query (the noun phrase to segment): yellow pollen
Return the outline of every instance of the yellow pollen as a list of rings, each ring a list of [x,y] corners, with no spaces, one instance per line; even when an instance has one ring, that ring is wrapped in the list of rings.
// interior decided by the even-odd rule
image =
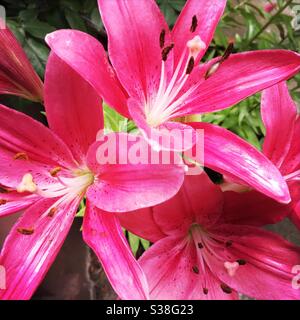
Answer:
[[[34,183],[32,175],[29,173],[28,173],[24,175],[21,182],[17,188],[17,191],[20,193],[27,192],[34,193],[37,189],[37,185]]]
[[[197,57],[200,51],[205,49],[206,48],[206,44],[202,41],[199,35],[197,35],[192,39],[187,42],[187,47],[189,48],[190,52],[191,55],[195,58]]]
[[[57,211],[57,209],[58,208],[55,207],[51,208],[48,214],[48,217],[53,217]]]
[[[52,177],[56,177],[58,173],[62,170],[61,167],[57,167],[53,169],[50,171],[50,173]]]
[[[13,158],[15,160],[27,160],[29,159],[27,154],[23,152],[19,152],[21,153],[17,153]]]
[[[20,234],[25,235],[32,235],[34,233],[34,229],[32,228],[18,228],[17,230]]]

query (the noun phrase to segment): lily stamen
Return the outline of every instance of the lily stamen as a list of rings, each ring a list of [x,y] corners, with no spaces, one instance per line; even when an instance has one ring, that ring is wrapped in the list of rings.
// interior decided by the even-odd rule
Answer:
[[[187,42],[186,47],[180,58],[179,62],[171,79],[167,86],[167,77],[165,67],[165,63],[171,50],[174,48],[174,43],[164,48],[162,52],[162,60],[161,75],[159,87],[156,97],[153,102],[145,103],[145,109],[147,122],[151,127],[156,127],[167,120],[172,114],[175,109],[182,103],[185,98],[187,93],[183,94],[181,98],[176,99],[178,95],[183,88],[187,81],[195,66],[195,62],[201,50],[203,50],[207,47],[198,35]],[[162,32],[160,37],[161,43],[164,38],[164,33]],[[190,94],[193,91],[187,90]],[[182,65],[185,61],[185,66]]]

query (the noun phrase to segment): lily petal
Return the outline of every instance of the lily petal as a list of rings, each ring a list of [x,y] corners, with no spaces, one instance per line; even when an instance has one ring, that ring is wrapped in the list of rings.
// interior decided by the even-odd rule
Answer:
[[[182,185],[184,176],[184,168],[181,158],[174,153],[158,152],[153,151],[144,139],[140,136],[135,136],[122,133],[112,133],[105,136],[102,141],[98,141],[91,146],[88,155],[88,166],[94,172],[97,177],[94,184],[87,191],[87,196],[94,205],[103,210],[111,212],[127,212],[155,205],[164,201],[170,198],[176,194]],[[107,158],[102,158],[108,152]]]
[[[226,0],[214,0],[210,1],[204,0],[188,0],[181,12],[172,31],[172,35],[175,44],[174,51],[175,66],[177,64],[189,40],[198,35],[208,48],[213,37],[216,28],[226,6]],[[202,58],[206,51],[207,50],[202,50],[197,58],[197,62]]]
[[[187,114],[194,114],[217,111],[227,108],[260,91],[287,79],[299,72],[300,68],[300,55],[291,51],[283,50],[263,50],[233,54],[219,66],[216,72],[194,89],[194,93],[182,104],[181,109]],[[203,73],[203,67],[199,67],[199,72]]]
[[[279,169],[290,148],[294,131],[294,126],[297,116],[297,108],[290,95],[286,83],[282,82],[264,91],[262,95],[262,104],[261,102],[262,117],[266,130],[266,134],[263,147],[263,152]]]
[[[45,183],[51,183],[53,179],[50,174],[50,170],[58,166],[62,167],[62,169],[75,167],[75,162],[71,153],[67,147],[54,133],[41,123],[24,114],[11,109],[0,104],[0,184],[16,189],[22,178],[27,173],[32,174],[37,181]]]
[[[223,195],[219,187],[213,184],[205,172],[197,175],[186,176],[182,187],[175,197],[153,208],[153,213],[154,219],[164,233],[168,235],[181,234],[185,235],[190,227],[195,221],[201,225],[208,227],[216,222],[221,215],[223,203]]]
[[[292,210],[290,217],[293,222],[298,228],[300,231],[300,182],[298,181],[294,182],[289,184],[292,200],[291,204]]]
[[[300,170],[300,138],[299,140],[300,132],[300,118],[299,115],[295,123],[293,135],[291,142],[290,149],[283,162],[280,169],[283,175],[284,174],[289,174],[294,172],[298,170]]]
[[[284,179],[274,164],[250,144],[224,128],[207,123],[190,123],[190,125],[196,129],[204,129],[204,165],[221,173],[243,182],[247,185],[276,200],[283,203],[288,203],[291,201],[288,187]]]
[[[100,261],[112,286],[121,299],[126,300],[141,300],[148,299],[149,292],[147,282],[144,274],[142,270],[132,253],[124,236],[121,226],[116,215],[99,210],[88,202],[83,225],[83,237],[86,243],[94,250]]]
[[[24,195],[14,191],[7,191],[7,193],[1,193],[0,191],[0,217],[3,217],[20,211],[28,207],[40,199],[41,198],[37,195],[33,194]]]
[[[35,71],[28,59],[24,51],[11,31],[7,27],[4,29],[0,28],[0,94],[10,94],[15,95],[34,101],[43,101],[43,83]]]
[[[127,230],[137,235],[142,238],[147,240],[151,242],[155,242],[166,236],[161,229],[154,219],[153,208],[149,208],[141,209],[126,213],[118,213],[118,217],[122,226]]]
[[[166,22],[155,1],[142,0],[136,1],[127,0],[117,1],[112,1],[98,0],[99,7],[103,22],[108,33],[109,45],[109,54],[113,65],[120,81],[130,96],[143,103],[146,97],[150,97],[158,91],[160,81],[162,61],[162,53],[163,47],[167,47],[171,42],[170,33]],[[172,68],[172,55],[168,56],[171,63],[171,68],[169,69],[167,62],[167,74]],[[164,32],[164,46],[160,46],[162,32]]]
[[[6,290],[0,290],[0,299],[5,300],[21,300],[30,299],[36,289],[44,277],[58,253],[64,241],[73,221],[80,199],[76,199],[71,203],[60,206],[53,217],[43,215],[54,203],[56,199],[44,199],[39,201],[28,209],[25,212],[15,225],[7,238],[1,252],[0,259],[0,264],[6,268]]]
[[[84,78],[109,105],[115,108],[118,112],[127,117],[129,116],[126,103],[127,96],[119,82],[113,70],[108,61],[106,53],[100,42],[88,34],[74,30],[59,30],[47,35],[46,40],[52,51],[60,58]]]
[[[179,192],[172,198],[165,202],[145,210],[138,210],[134,212],[119,214],[120,220],[123,226],[124,226],[134,233],[152,242],[155,242],[165,236],[176,236],[180,235],[185,236],[192,224],[196,221],[201,225],[208,227],[216,222],[220,217],[223,205],[223,194],[218,186],[213,184],[205,172],[198,175],[186,176],[184,183]],[[154,232],[155,236],[151,235],[150,231]]]
[[[225,200],[224,203],[224,211],[222,217],[225,223],[244,225],[258,226],[260,227],[265,225],[278,223],[291,213],[291,206],[279,203],[268,197],[254,190],[248,192],[238,193],[230,191],[224,193]]]
[[[99,130],[103,129],[103,120],[102,101],[93,88],[76,72],[53,53],[51,53],[47,63],[45,79],[45,105],[49,126],[68,146],[76,159],[80,164],[84,163],[86,154],[90,145],[95,142]]]

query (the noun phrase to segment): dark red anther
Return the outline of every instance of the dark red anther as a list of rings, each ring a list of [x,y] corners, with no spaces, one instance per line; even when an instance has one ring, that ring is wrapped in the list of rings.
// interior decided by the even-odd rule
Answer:
[[[200,241],[198,244],[198,248],[201,249],[205,248],[204,247],[202,243]]]
[[[192,269],[192,270],[195,274],[199,274],[199,268],[197,266],[193,266]]]
[[[2,187],[0,187],[0,193],[7,193],[10,192],[6,189]]]
[[[237,261],[240,266],[242,266],[246,264],[246,261],[243,259],[238,259]]]
[[[231,240],[227,240],[229,241],[226,241],[225,245],[227,248],[232,246],[233,242]]]
[[[169,54],[174,47],[174,44],[172,44],[166,47],[162,50],[162,60],[165,61],[167,60]]]
[[[192,19],[192,23],[190,28],[190,32],[192,32],[192,33],[196,31],[198,24],[197,16],[195,14]]]
[[[189,60],[188,65],[186,70],[186,74],[189,74],[187,75],[191,74],[192,70],[193,71],[195,63],[194,57],[192,56]]]
[[[7,202],[8,201],[4,199],[0,199],[0,205],[5,205]]]
[[[232,42],[230,42],[224,53],[220,62],[224,62],[225,60],[229,58],[229,57],[233,51],[234,47],[234,43]]]
[[[206,296],[207,295],[209,290],[207,288],[203,288],[203,292]]]
[[[162,49],[164,47],[165,43],[165,37],[166,33],[165,29],[163,29],[160,34],[159,43],[160,41],[160,48]]]
[[[221,287],[222,291],[227,294],[231,294],[232,293],[232,289],[227,285],[223,283],[222,282]]]

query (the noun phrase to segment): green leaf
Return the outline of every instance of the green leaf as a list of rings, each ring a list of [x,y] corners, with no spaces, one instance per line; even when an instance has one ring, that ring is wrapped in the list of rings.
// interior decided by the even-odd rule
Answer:
[[[82,200],[80,204],[79,209],[75,217],[79,217],[80,218],[84,217],[86,207],[85,202],[85,200]]]
[[[132,251],[135,256],[137,252],[138,251],[140,242],[140,238],[137,236],[129,232],[128,233],[128,240]]]
[[[28,9],[22,10],[19,12],[19,17],[21,20],[22,21],[27,21],[36,20],[38,15],[38,13],[37,9],[30,9],[26,8]]]
[[[87,29],[83,19],[82,18],[78,13],[78,12],[72,10],[68,8],[67,7],[64,11],[66,19],[72,29],[75,29],[83,31],[83,32],[87,32]]]
[[[28,41],[23,47],[28,57],[34,68],[39,75],[39,76],[43,77],[44,73],[44,70],[45,66],[41,59],[39,57],[28,43]]]
[[[32,64],[34,68],[40,76],[43,79],[45,66],[49,53],[49,49],[43,44],[36,40],[32,38],[29,38],[26,42],[24,48],[25,52],[27,53],[28,57]]]
[[[80,11],[81,7],[81,5],[80,1],[76,0],[60,0],[60,4],[62,8],[68,8],[73,11],[76,12]]]
[[[55,28],[47,23],[36,19],[34,20],[32,20],[24,22],[24,30],[33,36],[40,39],[44,39],[47,34],[52,32],[55,31]]]
[[[103,25],[100,15],[99,10],[96,6],[92,12],[90,18],[93,25],[99,30],[103,29]]]
[[[6,22],[8,26],[13,33],[16,37],[18,41],[19,41],[21,45],[23,45],[25,41],[25,34],[24,30],[17,22],[9,20],[6,21]]]
[[[27,39],[27,43],[36,54],[43,63],[45,64],[48,58],[49,53],[49,49],[48,48],[45,44],[38,41],[32,38]]]
[[[83,218],[84,217],[85,209],[87,208],[83,207],[85,208],[80,209],[77,213],[75,217],[77,218],[80,217],[78,218]]]
[[[116,112],[116,111],[105,104],[103,105],[104,115],[104,119],[105,131],[108,132],[127,132],[128,119],[122,116]]]
[[[173,5],[173,0],[158,0],[158,3],[163,14],[164,14],[165,18],[170,26],[172,26],[174,25],[177,18],[177,14],[176,9],[178,8],[178,4],[180,7],[180,1],[176,1]]]
[[[150,242],[144,239],[140,238],[141,243],[145,251],[146,250],[150,247]]]

